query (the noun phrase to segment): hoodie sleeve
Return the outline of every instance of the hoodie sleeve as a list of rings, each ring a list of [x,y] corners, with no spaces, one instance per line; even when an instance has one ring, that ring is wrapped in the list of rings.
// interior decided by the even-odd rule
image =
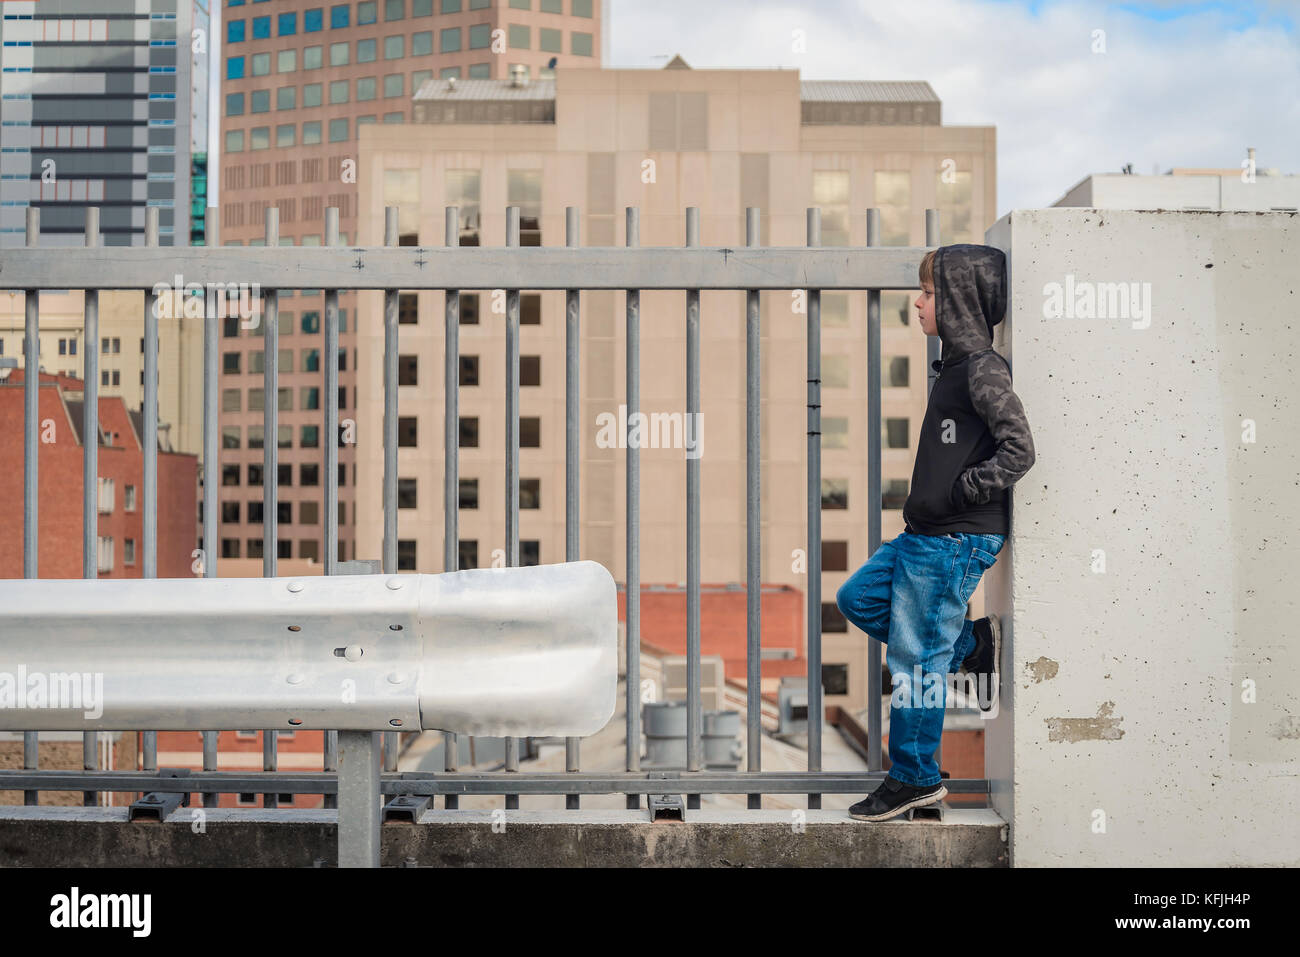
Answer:
[[[971,358],[969,388],[972,405],[986,424],[998,447],[993,456],[966,469],[957,477],[950,500],[956,505],[987,503],[995,490],[1011,487],[1031,468],[1035,460],[1035,453],[1028,421],[1020,400],[1013,391],[1009,367],[1004,357],[992,351]]]

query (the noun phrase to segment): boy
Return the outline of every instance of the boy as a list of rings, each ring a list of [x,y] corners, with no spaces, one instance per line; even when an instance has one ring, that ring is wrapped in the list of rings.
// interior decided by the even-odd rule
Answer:
[[[1008,489],[1028,471],[1036,457],[1023,406],[1012,390],[1009,364],[991,347],[993,327],[1003,320],[1007,293],[1005,257],[999,249],[981,245],[961,244],[941,247],[925,255],[920,268],[922,295],[914,302],[923,333],[942,339],[942,358],[932,365],[938,373],[921,426],[910,492],[903,509],[906,531],[881,547],[837,591],[837,606],[850,621],[887,647],[886,663],[893,678],[889,732],[890,773],[872,794],[850,808],[851,818],[881,822],[916,807],[937,803],[948,794],[933,756],[942,731],[948,674],[962,668],[977,679],[981,711],[990,710],[999,672],[1000,632],[997,618],[965,619],[968,602],[984,572],[994,563],[1009,530]]]

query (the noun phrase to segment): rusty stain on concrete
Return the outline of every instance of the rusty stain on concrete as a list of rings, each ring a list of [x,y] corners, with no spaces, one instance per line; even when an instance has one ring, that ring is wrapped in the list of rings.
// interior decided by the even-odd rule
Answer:
[[[1071,743],[1088,740],[1118,740],[1125,732],[1118,727],[1123,717],[1111,717],[1115,702],[1107,701],[1100,706],[1096,717],[1088,718],[1044,718],[1049,730],[1049,741],[1057,741]]]
[[[1027,663],[1026,667],[1035,683],[1054,678],[1058,674],[1059,666],[1057,661],[1041,656],[1036,661]]]

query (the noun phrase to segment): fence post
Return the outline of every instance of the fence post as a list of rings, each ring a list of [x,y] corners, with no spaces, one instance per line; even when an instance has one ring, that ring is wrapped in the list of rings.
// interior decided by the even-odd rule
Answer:
[[[380,863],[381,837],[381,805],[380,782],[381,732],[359,731],[339,731],[338,756],[339,760],[338,781],[337,841],[339,867],[378,867]]]

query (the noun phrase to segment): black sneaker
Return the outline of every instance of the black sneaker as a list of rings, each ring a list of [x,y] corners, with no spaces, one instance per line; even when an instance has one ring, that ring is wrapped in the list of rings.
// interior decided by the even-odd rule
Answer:
[[[910,809],[937,803],[948,795],[947,789],[942,782],[926,787],[911,787],[888,775],[877,788],[867,798],[850,807],[849,814],[853,819],[876,822],[884,821],[902,814]]]
[[[973,627],[975,648],[962,664],[962,670],[975,678],[980,699],[979,706],[981,711],[988,712],[994,705],[997,694],[1000,668],[1001,634],[999,618],[995,615],[975,620]]]

